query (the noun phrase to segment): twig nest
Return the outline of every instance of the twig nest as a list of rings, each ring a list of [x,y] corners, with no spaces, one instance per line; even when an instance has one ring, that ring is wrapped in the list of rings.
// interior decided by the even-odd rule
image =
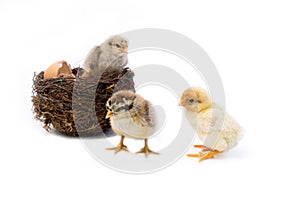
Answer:
[[[125,68],[122,72],[117,72],[103,73],[101,77],[91,77],[81,78],[79,75],[83,73],[84,70],[80,68],[76,68],[72,70],[72,75],[77,77],[75,78],[71,78],[59,77],[44,79],[46,72],[41,72],[38,74],[34,74],[33,81],[33,94],[32,98],[33,106],[33,111],[37,120],[43,122],[45,130],[50,131],[51,125],[61,133],[70,136],[93,136],[102,134],[106,130],[110,128],[110,124],[108,119],[105,119],[106,114],[106,110],[105,106],[107,101],[112,95],[115,92],[122,90],[130,90],[135,91],[133,79],[134,73],[129,68]]]
[[[62,77],[63,78],[75,78],[75,77],[72,72],[71,67],[66,61],[62,60],[54,63],[48,67],[44,74],[44,78],[46,81],[46,79]]]

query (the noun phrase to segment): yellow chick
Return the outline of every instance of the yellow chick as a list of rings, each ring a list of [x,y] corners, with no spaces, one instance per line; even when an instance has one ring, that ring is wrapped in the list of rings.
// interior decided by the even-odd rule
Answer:
[[[112,148],[108,148],[108,150],[115,150],[115,154],[116,153],[122,150],[124,151],[128,151],[127,147],[123,143],[125,137],[128,137],[138,139],[144,139],[145,143],[144,147],[137,153],[145,153],[146,157],[149,154],[159,154],[149,149],[148,144],[148,138],[155,133],[155,117],[154,110],[151,103],[139,95],[131,91],[127,90],[123,90],[117,92],[108,100],[106,105],[107,109],[107,113],[106,118],[110,118],[111,126],[113,131],[121,136],[121,140],[117,147]]]
[[[189,121],[192,126],[196,131],[198,135],[200,140],[206,144],[204,145],[194,145],[194,147],[203,149],[197,154],[188,154],[187,156],[191,157],[195,157],[199,158],[199,162],[207,159],[212,158],[217,154],[223,153],[225,151],[230,149],[236,145],[241,138],[242,134],[242,130],[236,121],[221,108],[215,104],[213,104],[208,94],[204,89],[197,87],[191,87],[184,91],[180,101],[179,106],[183,106],[186,110],[186,115]]]

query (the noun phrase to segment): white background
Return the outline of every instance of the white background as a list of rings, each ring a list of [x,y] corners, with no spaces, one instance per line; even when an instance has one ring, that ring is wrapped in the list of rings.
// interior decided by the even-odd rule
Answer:
[[[11,0],[0,2],[1,99],[0,178],[0,199],[115,199],[124,197],[129,199],[243,199],[272,198],[299,199],[298,185],[299,175],[299,111],[299,73],[300,32],[299,23],[300,15],[298,1],[269,1],[263,0],[237,1],[160,1],[89,1],[15,1]],[[31,108],[31,89],[33,72],[40,72],[53,62],[64,59],[74,65],[81,63],[87,52],[92,46],[100,43],[110,35],[139,28],[167,28],[185,35],[198,43],[209,55],[214,62],[221,76],[225,89],[227,110],[238,120],[245,130],[245,137],[235,149],[213,160],[209,160],[199,164],[196,159],[183,157],[170,167],[155,173],[144,175],[132,175],[119,173],[100,164],[87,153],[79,140],[62,137],[44,131],[40,123],[34,120]],[[189,152],[196,151],[191,148]]]

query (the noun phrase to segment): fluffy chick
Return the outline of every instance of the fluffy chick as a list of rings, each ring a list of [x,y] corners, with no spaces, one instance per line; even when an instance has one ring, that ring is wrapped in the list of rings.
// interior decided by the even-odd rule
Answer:
[[[106,118],[110,118],[111,127],[115,133],[121,135],[121,140],[117,147],[107,149],[110,150],[115,150],[115,154],[121,150],[128,151],[127,147],[123,143],[125,137],[128,137],[138,139],[144,139],[145,144],[143,148],[137,153],[145,153],[146,157],[149,154],[159,154],[149,149],[148,144],[148,138],[155,133],[155,115],[154,110],[150,102],[145,99],[139,95],[131,91],[127,90],[123,90],[118,92],[117,92],[108,100],[106,105],[107,109],[107,113]]]
[[[82,76],[84,77],[95,76],[101,76],[101,75],[104,71],[109,72],[121,72],[123,68],[128,62],[127,54],[128,52],[128,42],[124,37],[117,35],[118,36],[113,36],[109,38],[100,45],[95,47],[90,50],[85,60],[84,65],[85,71]]]
[[[192,87],[186,90],[185,90],[181,98],[179,105],[185,107],[188,120],[192,126],[196,131],[198,135],[200,140],[206,144],[204,145],[194,145],[194,147],[203,149],[197,154],[188,154],[189,157],[196,157],[200,158],[198,162],[214,157],[214,155],[219,154],[225,151],[230,149],[236,145],[241,138],[241,128],[235,120],[221,108],[215,104],[213,104],[208,94],[204,89],[197,87]]]

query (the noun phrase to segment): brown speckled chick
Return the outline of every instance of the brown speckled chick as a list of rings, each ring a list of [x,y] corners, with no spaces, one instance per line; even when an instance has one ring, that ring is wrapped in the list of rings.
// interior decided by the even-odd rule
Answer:
[[[146,100],[141,96],[131,91],[127,90],[123,90],[115,93],[107,102],[107,114],[106,118],[110,118],[111,127],[115,133],[121,135],[121,140],[118,146],[113,148],[109,148],[109,150],[115,150],[115,154],[116,153],[122,150],[127,151],[127,147],[123,143],[125,137],[128,137],[138,139],[142,139],[145,141],[145,145],[138,153],[145,153],[146,157],[149,154],[159,154],[149,149],[148,144],[148,138],[154,134],[156,129],[154,108],[150,102]]]

